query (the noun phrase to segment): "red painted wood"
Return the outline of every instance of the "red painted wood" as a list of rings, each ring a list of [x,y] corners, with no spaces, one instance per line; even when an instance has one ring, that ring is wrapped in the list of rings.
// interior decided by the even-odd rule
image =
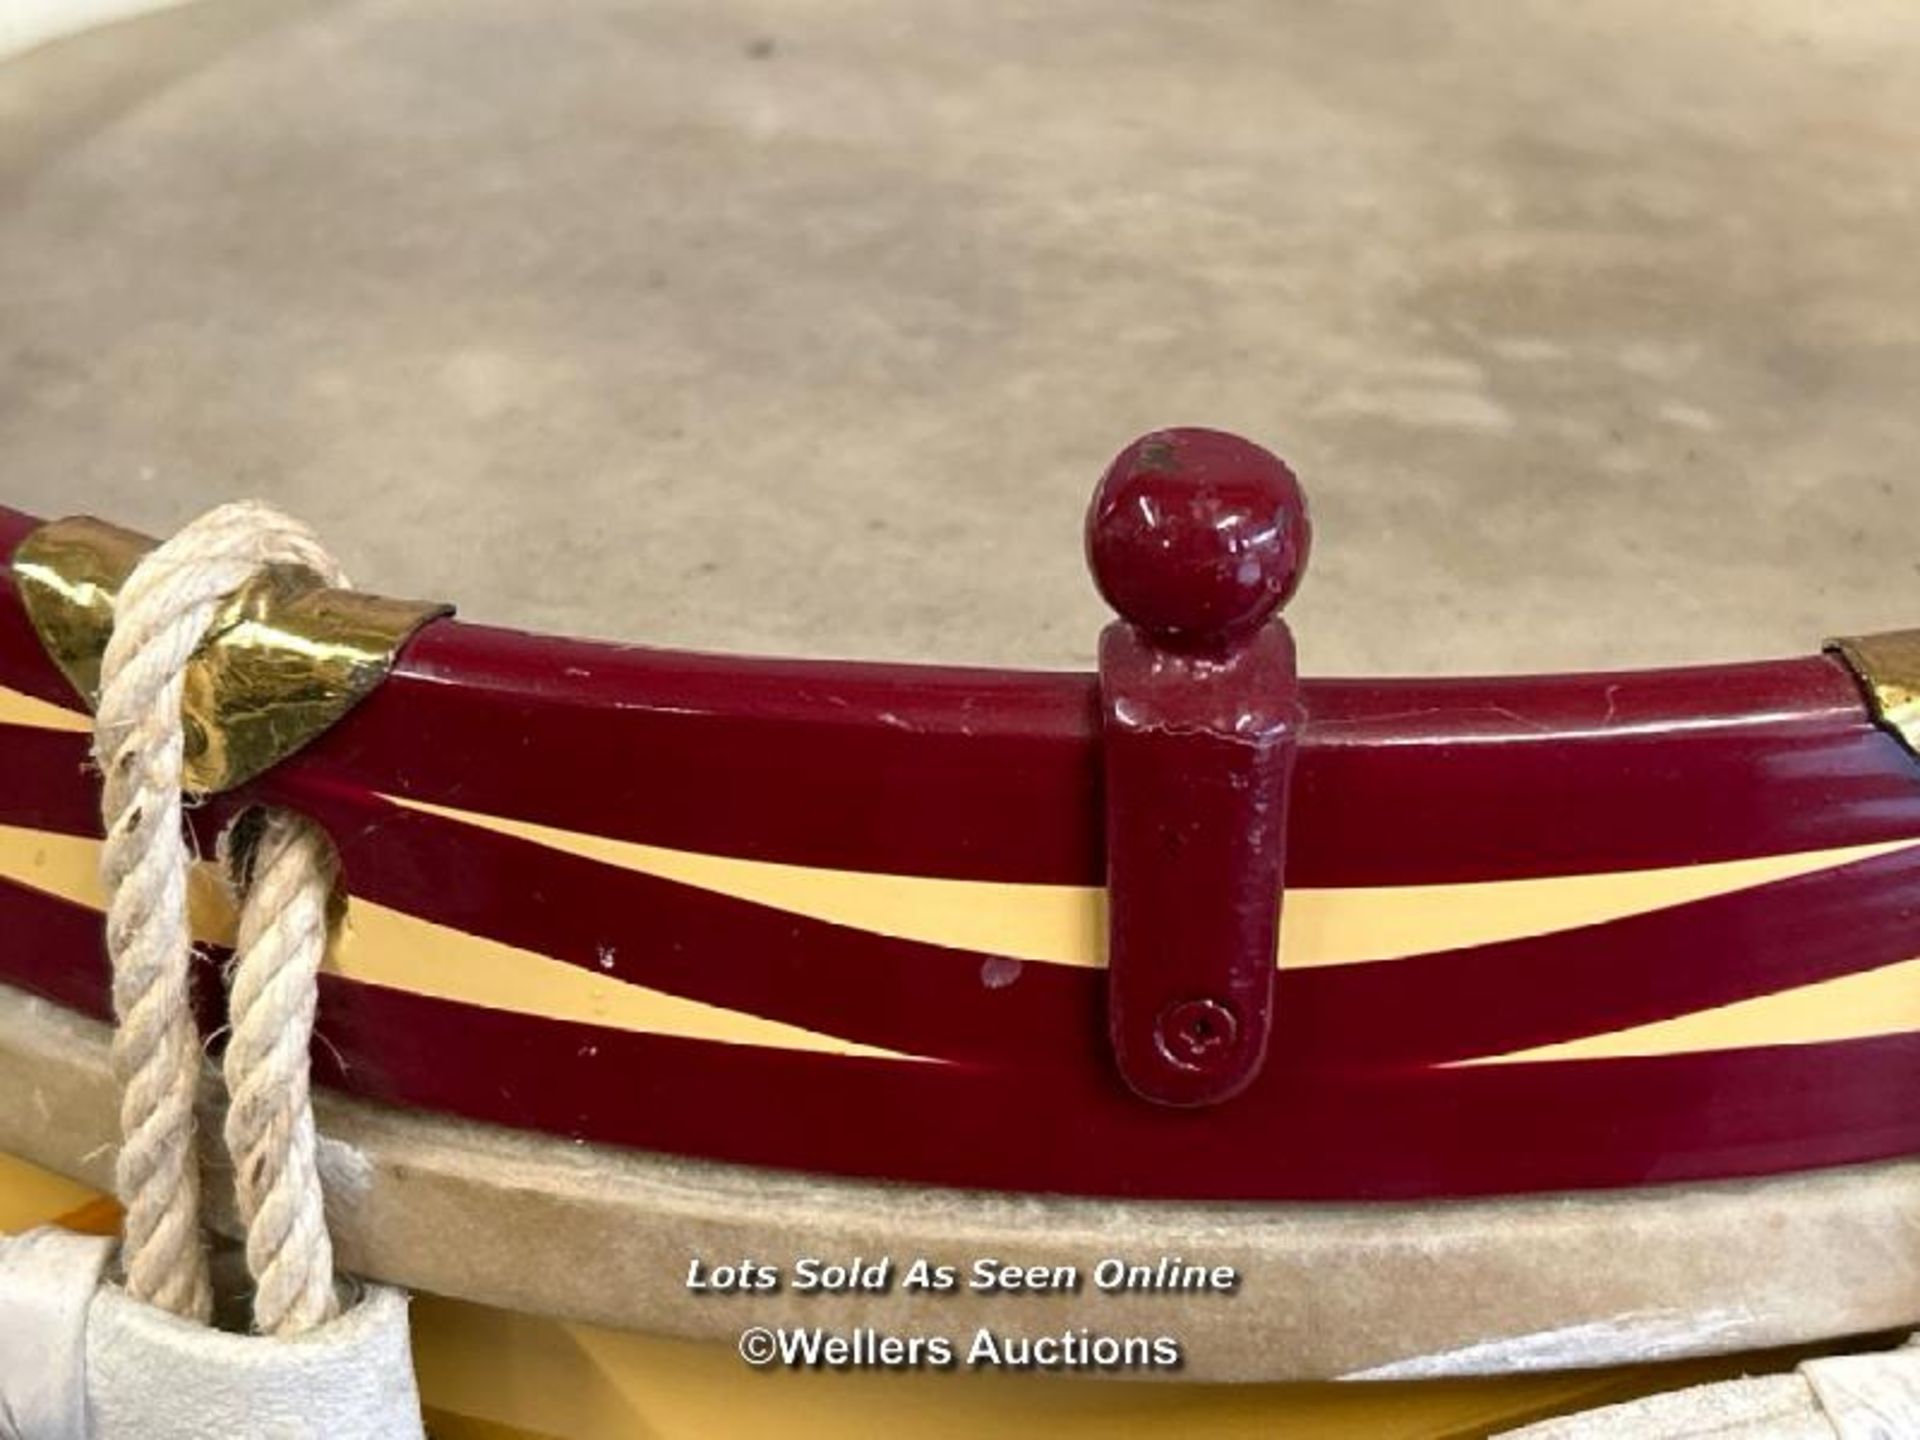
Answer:
[[[1067,1064],[1105,1066],[1100,972],[1034,963],[870,935],[644,876],[356,795],[304,785],[277,793],[340,837],[348,887],[359,897],[623,980],[909,1054],[1041,1072]],[[1909,959],[1915,954],[1915,896],[1920,893],[1920,853],[1897,854],[1575,931],[1373,963],[1281,972],[1274,1063],[1338,1073],[1403,1068],[1484,1056],[1655,1021]],[[0,823],[73,834],[98,833],[81,773],[82,737],[0,729]],[[0,947],[0,977],[41,986],[76,963],[72,932],[44,946]],[[229,810],[219,802],[192,812],[199,845],[207,853]]]
[[[1154,432],[1122,450],[1099,484],[1087,520],[1087,552],[1096,583],[1121,617],[1102,634],[1100,648],[1108,929],[1108,1029],[1118,1070],[1133,1092],[1156,1103],[1187,1106],[1219,1103],[1247,1089],[1265,1060],[1271,1026],[1287,832],[1288,789],[1303,718],[1293,644],[1277,613],[1300,582],[1310,536],[1304,497],[1294,476],[1276,456],[1221,431],[1189,429]]]
[[[472,928],[538,947],[595,966],[589,934],[569,941],[563,921],[597,893],[621,918],[612,932],[622,977],[960,1061],[912,1126],[855,1125],[810,1132],[790,1118],[851,1102],[833,1061],[755,1053],[738,1047],[667,1046],[667,1059],[644,1037],[482,1015],[414,1031],[417,1001],[372,987],[341,988],[322,1019],[322,1050],[342,1056],[335,1082],[365,1098],[714,1157],[976,1185],[1027,1185],[1095,1193],[1236,1194],[1243,1198],[1480,1193],[1533,1177],[1542,1186],[1639,1184],[1656,1160],[1672,1175],[1749,1174],[1750,1155],[1723,1150],[1721,1104],[1747,1105],[1746,1091],[1693,1096],[1698,1109],[1652,1116],[1661,1152],[1644,1147],[1640,1062],[1592,1064],[1582,1086],[1586,1148],[1553,1145],[1545,1155],[1481,1155],[1467,1135],[1448,1135],[1445,1155],[1397,1151],[1363,1123],[1370,1097],[1385,1092],[1424,1112],[1426,1089],[1459,1090],[1444,1061],[1610,1029],[1909,958],[1920,860],[1902,854],[1576,933],[1376,964],[1283,974],[1271,1078],[1216,1113],[1256,1108],[1273,1130],[1236,1119],[1245,1150],[1216,1152],[1200,1126],[1179,1161],[1106,1069],[1097,972],[1028,964],[990,987],[980,957],[875,941],[665,885],[436,820],[437,833],[406,832],[419,817],[373,813],[358,821],[323,813],[362,846],[353,884],[373,898],[417,909],[435,892],[490,884],[527,904],[476,912]],[[107,993],[96,915],[0,885],[0,977],[102,1015]],[[1761,1171],[1905,1153],[1907,1130],[1886,1131],[1875,1097],[1841,1084],[1787,1095]],[[1062,1084],[1075,1094],[1113,1093],[1142,1119],[1058,1126],[1043,1166],[1033,1159],[1020,1090],[1050,1093]],[[1462,1104],[1455,1127],[1499,1126],[1542,1143],[1564,1086],[1503,1089],[1494,1109]],[[84,818],[78,767],[30,754],[15,732],[0,739],[0,795],[11,806],[31,775]],[[1301,1105],[1323,1106],[1362,1125],[1340,1145],[1295,1143],[1288,1114]],[[743,1103],[738,1078],[707,1074],[737,1063],[756,1076],[773,1066],[781,1105]],[[670,1124],[649,1116],[622,1067],[630,1060],[673,1105]],[[958,1129],[978,1132],[970,1147],[929,1154],[924,1135]],[[855,1069],[880,1090],[921,1083],[919,1071]],[[490,1061],[467,1041],[505,1028],[515,1039]],[[821,992],[845,998],[838,1015],[801,1008]],[[6,823],[48,824],[50,817],[41,808],[7,812]],[[563,1104],[592,1078],[613,1093]],[[553,1037],[525,1055],[520,1025]],[[1787,1076],[1803,1074],[1800,1051],[1780,1051]],[[509,1095],[493,1095],[500,1073],[516,1076]]]
[[[1258,1071],[1268,1048],[1284,876],[1288,790],[1300,717],[1293,642],[1284,625],[1275,622],[1224,657],[1200,658],[1162,648],[1119,621],[1101,637],[1101,675],[1106,704],[1106,761],[1109,1031],[1118,1070],[1137,1095],[1167,1105],[1213,1104],[1243,1091]]]
[[[387,684],[285,769],[325,782],[678,848],[827,867],[997,880],[1089,884],[1102,880],[1098,685],[1085,675],[715,657],[543,637],[441,620],[415,636]],[[1850,672],[1825,656],[1667,671],[1492,679],[1303,682],[1307,718],[1295,778],[1288,872],[1290,887],[1426,883],[1657,867],[1890,839],[1920,831],[1920,792],[1909,756],[1869,720]],[[8,584],[0,586],[0,684],[71,705]],[[24,534],[30,519],[0,510],[0,537]]]
[[[1270,1061],[1244,1094],[1201,1112],[1140,1105],[1109,1064],[1100,973],[888,940],[714,896],[393,806],[382,793],[682,848],[796,863],[969,878],[1096,884],[1104,872],[1098,690],[1091,676],[740,660],[559,641],[441,621],[415,638],[390,683],[336,730],[256,787],[195,814],[202,831],[249,798],[283,798],[316,815],[338,841],[356,895],[635,982],[931,1059],[891,1063],[703,1044],[477,1010],[330,978],[314,1057],[322,1082],[384,1103],[713,1158],[924,1182],[1136,1196],[1322,1199],[1480,1194],[1768,1173],[1901,1155],[1920,1149],[1920,1123],[1904,1103],[1920,1063],[1915,1037],[1604,1063],[1449,1068],[1450,1061],[1610,1030],[1893,963],[1920,952],[1920,862],[1903,854],[1581,931],[1386,962],[1280,974]],[[1288,885],[1386,885],[1643,868],[1920,836],[1915,764],[1868,720],[1850,674],[1818,658],[1658,673],[1450,681],[1309,681],[1289,815]],[[0,883],[0,978],[92,1014],[106,1013],[97,915]],[[0,823],[96,834],[83,736],[0,727]],[[11,586],[0,585],[0,684],[71,703],[26,625]],[[30,521],[0,512],[0,546],[11,547]]]
[[[1216,653],[1246,638],[1268,622],[1294,594],[1303,576],[1311,544],[1310,514],[1298,480],[1284,462],[1263,448],[1226,432],[1192,427],[1151,432],[1125,447],[1105,471],[1091,503],[1084,531],[1088,563],[1097,587],[1118,615],[1167,646]]]
[[[1459,1069],[1272,1064],[1241,1098],[1201,1111],[1142,1105],[1101,1066],[1075,1062],[1100,1044],[1098,1016],[1059,1040],[1062,1062],[1051,1068],[848,1059],[648,1036],[477,1009],[323,976],[314,1064],[319,1083],[402,1106],[607,1143],[770,1166],[958,1186],[1135,1197],[1240,1200],[1397,1200],[1622,1186],[1760,1175],[1891,1158],[1920,1151],[1920,1113],[1908,1100],[1920,1078],[1920,1035],[1687,1056]],[[97,916],[0,883],[0,927],[36,943],[0,948],[8,968],[66,925],[70,944],[97,933]],[[48,968],[55,1000],[103,1018],[109,1008],[104,960]],[[202,958],[200,988],[213,986],[218,954]]]

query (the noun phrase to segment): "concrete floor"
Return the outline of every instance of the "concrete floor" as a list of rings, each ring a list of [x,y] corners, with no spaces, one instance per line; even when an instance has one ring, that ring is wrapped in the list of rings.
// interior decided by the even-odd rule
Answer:
[[[1238,428],[1293,459],[1313,496],[1320,544],[1294,617],[1308,671],[1446,671],[1650,663],[1807,651],[1826,633],[1920,623],[1920,24],[1909,4],[1791,0],[1281,4],[1045,0],[905,5],[883,1],[215,0],[52,45],[0,67],[0,499],[46,514],[88,510],[161,531],[221,498],[258,493],[312,520],[369,589],[456,599],[470,618],[716,649],[1084,666],[1104,614],[1079,560],[1080,510],[1106,458],[1137,431],[1175,422]]]

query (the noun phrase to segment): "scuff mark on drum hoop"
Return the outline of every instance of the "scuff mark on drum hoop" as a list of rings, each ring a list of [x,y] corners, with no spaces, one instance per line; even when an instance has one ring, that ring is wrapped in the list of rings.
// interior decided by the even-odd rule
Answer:
[[[980,979],[983,986],[990,990],[1004,989],[1019,979],[1024,967],[1022,961],[1016,958],[993,956],[984,959],[980,968]]]
[[[1435,1379],[1643,1363],[1697,1355],[1707,1348],[1727,1349],[1726,1341],[1747,1331],[1756,1317],[1742,1308],[1699,1312],[1634,1312],[1607,1320],[1587,1322],[1405,1359],[1343,1375],[1342,1381],[1389,1381]]]

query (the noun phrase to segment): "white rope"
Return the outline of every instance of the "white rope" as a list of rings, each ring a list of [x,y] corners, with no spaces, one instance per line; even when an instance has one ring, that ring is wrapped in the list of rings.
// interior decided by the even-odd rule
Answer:
[[[325,952],[335,871],[332,849],[324,834],[298,814],[268,811],[249,854],[233,854],[231,867],[243,898],[229,1001],[230,1036],[223,1063],[229,1098],[224,1137],[234,1165],[239,1212],[246,1226],[246,1259],[254,1284],[254,1325],[261,1333],[291,1336],[325,1322],[337,1314],[331,1243],[326,1226],[309,1089],[309,1050],[317,993],[316,976]]]
[[[103,658],[93,751],[103,773],[103,876],[108,894],[106,933],[117,1021],[112,1058],[121,1089],[122,1140],[115,1182],[125,1212],[123,1259],[129,1295],[186,1317],[206,1320],[212,1311],[200,1214],[194,1110],[202,1053],[188,1000],[192,944],[186,903],[190,855],[183,830],[181,789],[185,744],[181,707],[185,669],[223,601],[268,564],[301,565],[335,586],[345,580],[310,531],[256,501],[217,507],[145,557],[116,597],[114,628]],[[319,1202],[304,1062],[312,1012],[315,930],[296,916],[283,923],[267,906],[304,910],[309,888],[282,879],[243,908],[242,933],[260,945],[257,966],[244,943],[235,971],[249,973],[252,1015],[246,1051],[262,1068],[259,1075],[229,1060],[229,1084],[251,1096],[241,1134],[243,1216],[249,1225],[249,1268],[269,1275],[283,1324],[314,1324],[311,1286],[332,1275],[324,1228],[308,1219]],[[286,1030],[282,1043],[262,1043],[262,1033],[277,1018]],[[286,1087],[270,1104],[257,1095],[274,1082]],[[298,844],[288,853],[311,858],[315,847]],[[261,1231],[260,1264],[255,1266],[255,1226]]]

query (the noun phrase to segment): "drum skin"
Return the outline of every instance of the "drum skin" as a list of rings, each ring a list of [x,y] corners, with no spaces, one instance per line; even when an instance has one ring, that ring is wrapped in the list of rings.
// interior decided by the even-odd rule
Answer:
[[[901,15],[885,0],[568,0],[532,24],[516,0],[209,0],[16,57],[0,80],[3,499],[42,517],[84,510],[162,536],[214,500],[253,493],[315,524],[361,585],[458,603],[472,621],[736,653],[1088,669],[1107,612],[1077,561],[1081,516],[1100,468],[1133,436],[1167,425],[1210,424],[1267,444],[1295,467],[1315,508],[1317,554],[1291,615],[1306,676],[1539,672],[1755,659],[1913,621],[1910,455],[1920,451],[1910,173],[1920,52],[1902,6],[1621,2],[1573,15],[1550,3],[1310,4],[995,0]]]
[[[861,3],[516,5],[209,0],[27,52],[0,67],[0,499],[8,554],[40,517],[86,509],[160,533],[229,494],[260,493],[304,516],[379,589],[460,601],[463,618],[615,639],[607,647],[446,622],[423,634],[364,713],[256,789],[205,810],[207,832],[255,798],[299,804],[343,846],[359,923],[324,983],[318,1078],[354,1098],[460,1126],[819,1174],[981,1190],[1319,1207],[1610,1192],[1678,1213],[1717,1185],[1852,1165],[1865,1226],[1907,1213],[1920,1128],[1901,1101],[1920,1045],[1911,904],[1920,774],[1819,638],[1907,623],[1920,354],[1910,177],[1920,30],[1895,9],[1619,4],[1596,16],[1541,6],[974,6],[915,13]],[[1508,674],[1510,680],[1308,681],[1272,1067],[1243,1110],[1184,1133],[1111,1083],[1096,1018],[1101,910],[1093,643],[1107,616],[1076,558],[1087,487],[1132,434],[1187,420],[1243,431],[1288,457],[1315,507],[1315,565],[1289,615],[1307,674]],[[702,1434],[816,1417],[822,1431],[1014,1428],[1249,1433],[1459,1435],[1758,1364],[1378,1387],[1156,1387],[756,1375],[711,1341],[642,1337],[475,1304],[521,1293],[479,1265],[419,1304],[422,1381],[442,1434]],[[34,646],[9,585],[0,588],[0,892],[8,1014],[104,1015],[82,713]],[[8,1143],[72,1175],[94,1174],[91,1089],[59,1123],[6,1114]],[[0,1171],[0,1219],[112,1224],[87,1197],[15,1165]],[[1839,1319],[1822,1290],[1800,1339],[1920,1316],[1920,1281],[1899,1270]],[[1735,1279],[1719,1275],[1686,1297],[1701,1351]],[[1563,1320],[1589,1319],[1579,1275],[1562,1274]],[[505,1054],[538,1085],[477,1082]]]

